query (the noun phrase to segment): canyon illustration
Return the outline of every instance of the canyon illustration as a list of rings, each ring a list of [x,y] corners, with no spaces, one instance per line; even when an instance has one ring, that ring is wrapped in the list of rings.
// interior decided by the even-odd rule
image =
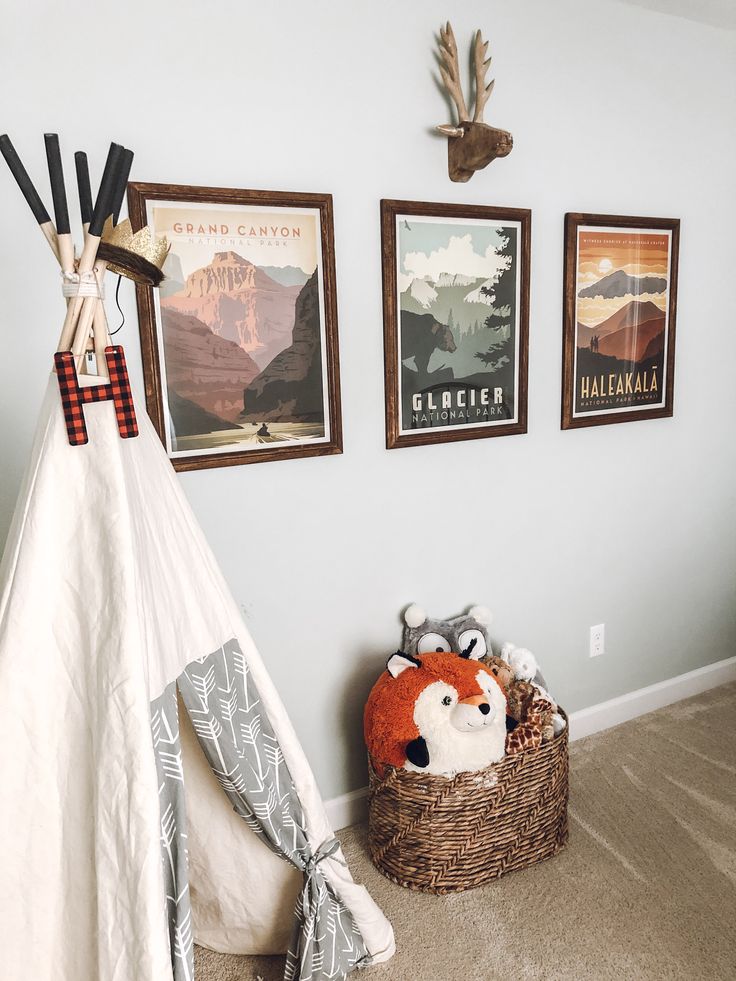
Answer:
[[[579,413],[661,405],[664,396],[669,270],[669,236],[661,233],[596,229],[579,231],[576,306],[575,411]]]
[[[269,234],[271,226],[259,218],[261,225],[245,222],[240,214],[237,227],[241,234],[228,236],[205,234],[208,226],[200,221],[193,234],[172,235],[172,249],[165,268],[166,278],[160,290],[160,327],[167,393],[171,452],[250,450],[266,444],[320,439],[325,436],[323,344],[315,233],[296,236],[292,226],[273,225],[274,236]],[[168,224],[178,228],[187,226],[168,217]],[[219,214],[217,228],[227,228]],[[157,231],[163,222],[158,214]]]

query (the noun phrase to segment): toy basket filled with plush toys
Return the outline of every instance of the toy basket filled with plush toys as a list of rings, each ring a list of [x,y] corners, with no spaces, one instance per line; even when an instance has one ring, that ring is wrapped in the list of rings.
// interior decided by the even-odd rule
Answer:
[[[406,609],[402,648],[388,659],[387,667],[373,687],[365,708],[365,735],[369,756],[369,849],[374,864],[388,879],[411,889],[440,894],[472,888],[555,855],[567,841],[568,760],[568,730],[566,714],[554,703],[532,652],[506,643],[498,656],[493,655],[487,633],[492,614],[484,607],[474,607],[466,614],[449,621],[431,620],[415,604]]]

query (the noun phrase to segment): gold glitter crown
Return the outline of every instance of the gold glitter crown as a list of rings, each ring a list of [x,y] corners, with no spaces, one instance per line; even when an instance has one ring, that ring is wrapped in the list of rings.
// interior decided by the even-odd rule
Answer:
[[[156,237],[149,225],[134,233],[129,219],[125,219],[114,227],[109,217],[104,228],[101,242],[98,251],[98,257],[107,261],[109,270],[129,278],[142,285],[158,286],[163,278],[162,268],[171,248],[166,236]]]

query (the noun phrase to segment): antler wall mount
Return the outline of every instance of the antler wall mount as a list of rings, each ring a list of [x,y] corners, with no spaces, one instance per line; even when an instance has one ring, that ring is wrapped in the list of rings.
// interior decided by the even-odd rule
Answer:
[[[475,101],[472,121],[462,90],[456,40],[449,20],[445,27],[440,29],[439,45],[441,62],[439,68],[443,83],[457,110],[458,124],[445,124],[437,126],[437,130],[448,138],[448,169],[450,179],[455,182],[467,182],[475,172],[484,168],[494,159],[507,156],[513,148],[513,137],[509,132],[489,126],[483,122],[483,112],[496,80],[485,81],[492,58],[485,58],[489,42],[483,40],[480,29],[476,32],[473,47],[473,62],[475,81]]]

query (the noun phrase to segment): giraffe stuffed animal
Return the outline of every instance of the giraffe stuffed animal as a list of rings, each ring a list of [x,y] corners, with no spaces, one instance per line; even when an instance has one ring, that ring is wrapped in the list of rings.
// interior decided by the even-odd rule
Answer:
[[[535,656],[530,650],[518,647],[511,643],[505,643],[501,651],[501,658],[508,666],[513,675],[513,682],[508,686],[509,714],[521,724],[508,735],[513,735],[522,724],[539,726],[541,734],[540,743],[550,741],[566,728],[566,722],[554,700],[547,690]],[[523,741],[525,729],[516,738],[517,742]]]
[[[519,723],[506,735],[506,754],[511,755],[527,749],[534,749],[551,740],[554,736],[552,720],[554,710],[551,702],[542,696],[539,690],[531,683],[524,681],[513,681],[507,690],[507,698],[508,714]]]

